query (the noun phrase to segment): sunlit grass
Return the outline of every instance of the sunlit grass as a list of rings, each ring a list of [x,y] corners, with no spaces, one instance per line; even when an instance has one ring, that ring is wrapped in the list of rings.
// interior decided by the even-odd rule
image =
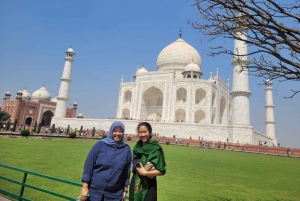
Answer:
[[[182,146],[163,145],[167,163],[167,174],[158,178],[158,201],[171,200],[189,200],[193,201],[204,200],[299,200],[300,194],[300,159],[235,152]],[[80,182],[85,159],[90,149],[96,142],[96,140],[81,140],[59,139],[45,140],[33,138],[25,139],[0,138],[0,163],[65,179]],[[29,176],[27,181],[31,184],[65,194],[75,198],[80,194],[80,188],[40,178],[33,176]],[[25,189],[25,196],[33,200],[60,200],[58,198],[26,188]],[[15,179],[22,180],[23,175],[0,167],[0,174]],[[19,193],[20,191],[16,185],[0,180],[0,188]],[[130,143],[131,148],[135,143]]]

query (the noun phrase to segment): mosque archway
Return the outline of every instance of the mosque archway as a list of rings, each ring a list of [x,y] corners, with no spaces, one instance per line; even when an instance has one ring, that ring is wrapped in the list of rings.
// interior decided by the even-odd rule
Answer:
[[[124,97],[123,102],[125,104],[130,104],[131,102],[132,96],[132,92],[129,90],[128,90],[124,93]]]
[[[176,103],[185,103],[186,101],[187,93],[186,89],[181,87],[181,88],[178,89],[176,93]]]
[[[186,120],[186,114],[185,110],[184,110],[181,108],[175,111],[175,120],[178,122],[185,122]]]
[[[141,107],[140,120],[146,120],[157,121],[161,121],[162,114],[163,108],[163,94],[161,90],[156,87],[153,86],[145,91],[142,97],[142,103]]]
[[[25,121],[25,125],[26,125],[30,126],[32,122],[32,118],[31,117],[27,117]]]
[[[227,124],[226,119],[225,111],[226,107],[226,101],[224,96],[223,96],[220,101],[220,124],[225,124],[223,125]]]
[[[194,119],[194,123],[205,123],[205,117],[206,115],[204,111],[200,109],[196,111],[195,114]]]
[[[43,113],[42,118],[42,122],[41,120],[42,126],[50,126],[52,118],[54,115],[52,112],[53,111],[48,110],[47,111]],[[43,121],[44,119],[44,123]]]
[[[122,118],[125,119],[130,119],[130,110],[127,108],[125,108],[122,112]]]
[[[203,89],[201,88],[196,90],[195,99],[195,104],[204,105],[206,104],[206,91]]]

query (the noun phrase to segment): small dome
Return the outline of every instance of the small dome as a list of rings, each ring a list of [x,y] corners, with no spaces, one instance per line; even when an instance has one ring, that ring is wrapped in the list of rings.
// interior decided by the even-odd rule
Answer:
[[[20,89],[17,93],[17,95],[23,95],[22,91]]]
[[[195,64],[197,64],[200,68],[201,70],[202,62],[201,58],[200,56],[196,49],[190,45],[181,38],[180,38],[175,41],[163,49],[158,56],[157,61],[157,70],[171,70],[174,68],[180,70],[182,70],[193,60]]]
[[[51,100],[51,96],[50,94],[45,87],[41,87],[41,88],[37,90],[32,94],[31,99],[38,99],[49,100],[49,101]]]
[[[57,102],[57,96],[52,99],[51,98],[51,102]]]
[[[77,116],[77,118],[83,118],[83,114],[81,113],[80,112]]]
[[[10,92],[6,92],[5,94],[6,96],[10,96],[12,94]]]
[[[73,106],[77,106],[77,102],[75,102],[74,101]]]
[[[188,71],[200,72],[200,68],[197,64],[192,61],[191,63],[187,65],[184,69],[185,72]]]
[[[26,89],[21,92],[23,93],[22,98],[24,100],[30,100],[31,98],[30,92],[29,94],[28,91]]]
[[[148,73],[149,72],[145,69],[147,68],[141,67],[143,68],[138,69],[137,73],[140,74],[144,73]]]
[[[269,79],[268,78],[265,82],[266,86],[268,84],[269,85],[273,84],[271,80]]]
[[[71,53],[75,54],[74,50],[71,48],[70,48],[65,52],[67,53]]]

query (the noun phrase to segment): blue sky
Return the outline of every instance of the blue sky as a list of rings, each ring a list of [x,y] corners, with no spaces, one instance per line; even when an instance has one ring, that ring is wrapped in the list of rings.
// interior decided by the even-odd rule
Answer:
[[[78,105],[78,113],[83,113],[85,118],[103,118],[116,116],[120,79],[124,74],[124,80],[129,82],[131,76],[135,73],[137,65],[144,65],[148,71],[155,71],[157,56],[163,48],[178,38],[179,28],[183,29],[183,39],[197,49],[202,58],[202,65],[203,79],[208,79],[210,71],[216,74],[216,68],[219,68],[219,76],[225,81],[232,80],[232,68],[230,64],[232,57],[228,56],[209,57],[205,54],[209,53],[207,38],[191,27],[188,21],[195,21],[198,17],[196,8],[191,5],[192,1],[179,0],[173,1],[160,0],[146,1],[125,1],[121,0],[109,1],[60,1],[56,0],[46,1],[19,1],[1,0],[0,8],[0,97],[8,90],[15,96],[16,91],[26,88],[30,94],[44,85],[51,94],[52,99],[58,94],[64,63],[65,52],[71,45],[76,53],[73,66],[69,105],[76,101]],[[274,81],[274,95],[276,130],[276,137],[282,146],[300,147],[300,94],[291,99],[286,99],[282,97],[291,95],[290,89],[300,89],[300,82],[280,82]],[[260,78],[250,77],[250,89],[252,93],[250,99],[251,123],[257,131],[265,132],[265,112],[264,108],[265,100],[265,94],[263,82]],[[219,43],[229,48],[233,48],[233,41],[223,40]]]

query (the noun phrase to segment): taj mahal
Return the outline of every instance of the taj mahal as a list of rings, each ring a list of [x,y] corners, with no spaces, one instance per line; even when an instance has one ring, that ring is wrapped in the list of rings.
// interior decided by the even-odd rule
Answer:
[[[142,121],[150,121],[153,128],[153,132],[162,136],[178,138],[200,139],[225,142],[227,140],[234,143],[253,144],[257,144],[261,141],[277,145],[275,134],[274,109],[272,91],[272,82],[267,80],[265,84],[266,98],[265,110],[266,116],[265,122],[266,128],[266,134],[256,131],[250,124],[250,106],[249,97],[251,93],[249,86],[248,74],[247,70],[241,71],[241,65],[248,65],[249,61],[247,57],[233,58],[231,64],[233,68],[232,89],[229,88],[229,81],[225,82],[218,75],[218,70],[214,78],[211,73],[208,80],[201,79],[202,74],[202,60],[197,50],[184,40],[180,31],[179,38],[164,48],[159,54],[157,58],[157,71],[150,72],[144,67],[137,66],[136,72],[130,82],[124,82],[123,76],[120,82],[120,87],[116,118],[122,120],[126,127],[126,133],[131,134],[135,134],[138,123]],[[61,80],[61,85],[57,99],[57,105],[55,113],[51,123],[57,126],[64,126],[94,128],[108,130],[110,125],[116,119],[97,119],[75,118],[65,118],[72,64],[75,54],[74,50],[70,48],[67,52],[66,62]],[[241,41],[235,39],[234,44],[234,49],[235,53],[239,52],[242,55],[247,52],[247,45]],[[236,33],[242,35],[246,37],[244,33]]]
[[[261,142],[277,145],[275,133],[274,108],[272,90],[272,82],[268,80],[265,83],[266,98],[265,109],[266,119],[265,117],[266,134],[257,131],[250,125],[250,105],[249,98],[250,94],[247,68],[241,71],[241,66],[247,66],[250,62],[246,56],[233,58],[231,62],[232,67],[232,79],[231,90],[229,80],[225,81],[218,76],[218,68],[215,77],[210,73],[209,79],[202,79],[202,60],[197,50],[184,40],[180,31],[179,38],[165,47],[159,54],[157,58],[157,71],[149,71],[144,67],[137,66],[136,71],[130,82],[124,82],[124,77],[121,78],[119,96],[116,114],[116,119],[93,119],[83,118],[83,114],[78,114],[76,119],[75,114],[68,115],[68,105],[72,66],[75,54],[74,50],[70,47],[66,52],[65,63],[58,95],[55,101],[51,123],[58,127],[66,127],[91,129],[95,127],[97,129],[108,130],[111,124],[118,118],[126,125],[126,134],[136,134],[136,127],[140,121],[149,121],[153,128],[153,132],[166,137],[196,139],[201,139],[209,141],[218,141],[257,145]],[[246,55],[247,51],[247,44],[239,40],[235,40],[233,46],[235,54]],[[246,33],[241,32],[236,33],[246,38]]]

